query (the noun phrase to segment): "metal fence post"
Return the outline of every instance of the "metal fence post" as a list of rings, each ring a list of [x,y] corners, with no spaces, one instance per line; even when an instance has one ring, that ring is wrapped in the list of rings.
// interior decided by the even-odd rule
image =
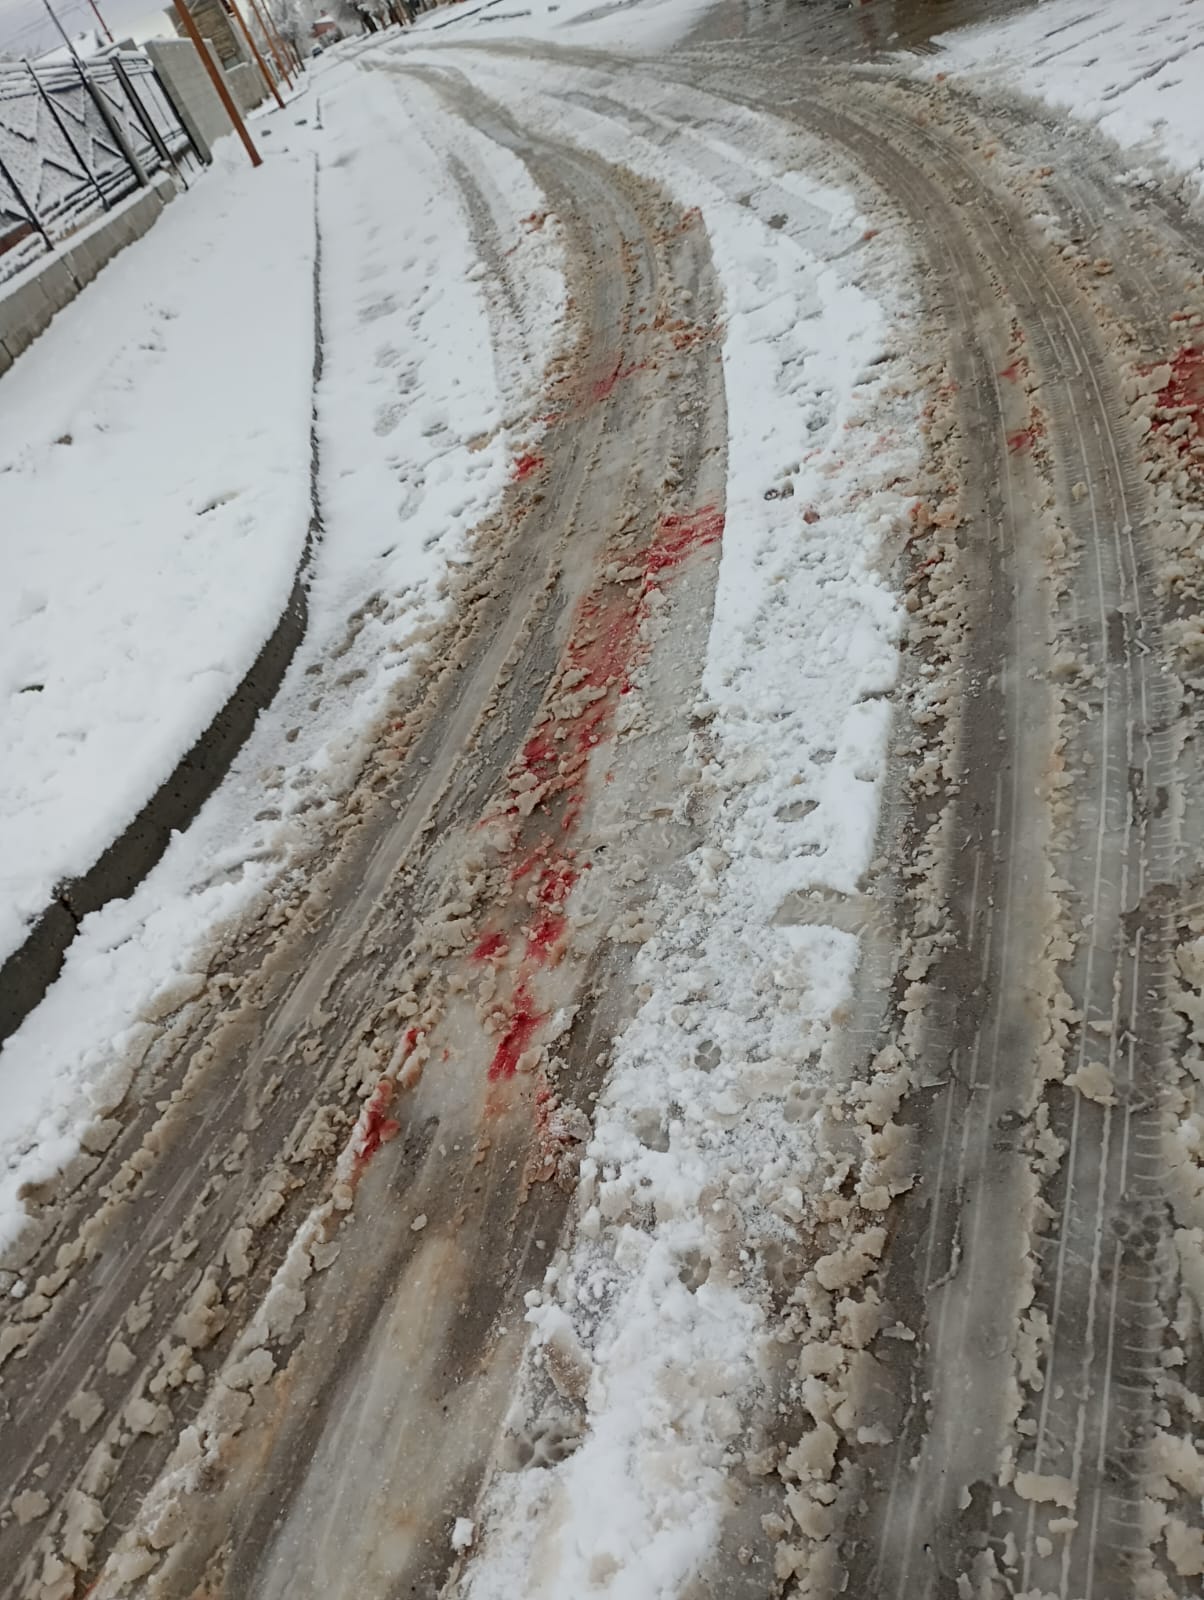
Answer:
[[[56,104],[39,79],[32,62],[27,61],[25,65],[37,89],[66,143],[80,164],[82,170],[93,186],[105,210],[110,209],[110,203],[97,178],[90,168],[82,152],[76,144]]]
[[[166,109],[185,138],[196,162],[202,167],[206,166],[209,160],[199,146],[164,80],[152,61],[147,74],[157,89],[161,104],[161,109]],[[180,175],[183,180],[183,174],[181,170]]]
[[[81,80],[84,89],[91,97],[98,113],[138,182],[143,187],[148,186],[148,179],[124,135],[91,78],[87,73],[71,39],[65,30],[49,0],[43,0],[43,4],[62,40]]]
[[[106,104],[102,90],[103,86],[98,86],[90,73],[76,57],[77,68],[94,103],[112,138],[140,186],[149,187],[149,179],[131,144],[109,105]]]
[[[133,87],[131,79],[126,72],[123,64],[116,55],[111,58],[115,74],[123,89],[130,106],[162,163],[169,163],[175,168],[175,162],[162,136],[143,106]]]
[[[26,199],[7,165],[0,158],[0,176],[5,180],[30,224],[42,237],[48,252],[53,252],[53,244],[47,231],[36,212]]]

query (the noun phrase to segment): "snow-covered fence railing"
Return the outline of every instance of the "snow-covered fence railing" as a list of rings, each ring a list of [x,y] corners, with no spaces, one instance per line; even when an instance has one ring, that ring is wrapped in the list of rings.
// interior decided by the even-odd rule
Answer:
[[[189,138],[147,58],[139,52],[116,52],[90,63],[0,63],[0,282],[12,277],[47,250],[165,170],[175,168],[191,149]]]

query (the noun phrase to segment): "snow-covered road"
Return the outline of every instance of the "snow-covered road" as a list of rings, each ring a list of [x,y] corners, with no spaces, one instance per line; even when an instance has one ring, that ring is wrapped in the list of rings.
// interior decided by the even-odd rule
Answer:
[[[807,54],[807,18],[767,8],[466,4],[324,62],[288,154],[317,162],[324,352],[315,408],[324,539],[313,570],[311,635],[229,781],[131,900],[85,923],[61,981],[0,1056],[9,1121],[0,1365],[5,1411],[0,1596],[380,1600],[396,1595],[647,1597],[1184,1596],[1204,1571],[1200,991],[1200,590],[1204,500],[1204,231],[1171,180],[1025,106],[989,76],[990,33],[939,56],[856,69]],[[819,6],[814,39],[877,54],[909,11],[881,0],[861,30]],[[999,36],[1047,49],[1059,0]],[[647,21],[640,55],[622,53],[633,12]]]

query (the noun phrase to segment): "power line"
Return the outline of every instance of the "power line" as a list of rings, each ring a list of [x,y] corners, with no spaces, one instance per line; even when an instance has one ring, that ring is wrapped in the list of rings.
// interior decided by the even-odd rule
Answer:
[[[35,36],[50,38],[53,34],[48,20],[36,15],[20,26],[10,29],[4,28],[4,14],[0,11],[0,49],[9,49],[23,40]],[[87,0],[62,0],[60,10],[64,15],[71,14],[73,20],[82,20],[82,16],[76,19],[75,13],[84,13],[87,7]],[[22,6],[22,10],[32,8]]]

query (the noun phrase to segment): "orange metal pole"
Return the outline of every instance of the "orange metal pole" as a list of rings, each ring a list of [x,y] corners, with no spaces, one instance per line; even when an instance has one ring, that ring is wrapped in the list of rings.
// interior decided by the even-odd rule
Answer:
[[[270,74],[260,51],[235,0],[228,0],[232,13],[237,20],[266,85],[274,96],[280,109],[284,110],[284,102],[279,92],[275,78]]]
[[[232,98],[223,75],[212,58],[197,27],[186,0],[173,0],[177,12],[189,38],[197,50],[222,104],[239,136],[253,167],[257,167],[262,164],[262,160],[247,130],[240,113]]]
[[[286,82],[291,89],[292,81],[281,51],[278,45],[273,26],[269,24],[259,0],[250,0],[250,4],[255,12],[268,43],[269,48],[285,78]]]

